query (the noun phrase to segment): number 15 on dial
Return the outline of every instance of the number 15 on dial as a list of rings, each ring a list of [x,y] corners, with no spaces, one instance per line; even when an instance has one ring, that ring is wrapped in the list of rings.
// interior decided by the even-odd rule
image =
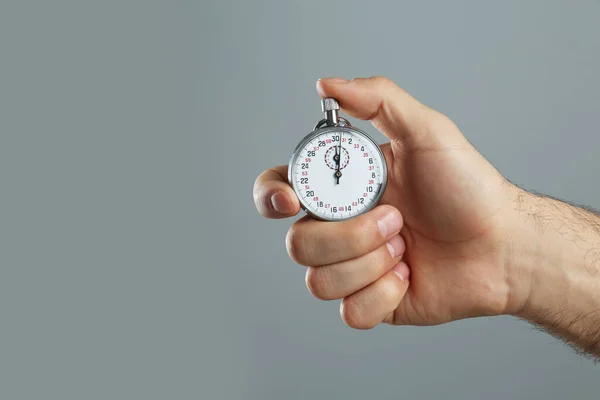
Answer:
[[[387,180],[387,171],[384,157],[378,144],[364,132],[351,126],[348,121],[338,116],[339,105],[335,99],[322,99],[322,109],[326,114],[326,118],[320,121],[312,132],[305,137],[297,146],[290,160],[288,171],[288,179],[305,211],[314,218],[331,221],[345,220],[362,214],[375,207],[383,194]]]

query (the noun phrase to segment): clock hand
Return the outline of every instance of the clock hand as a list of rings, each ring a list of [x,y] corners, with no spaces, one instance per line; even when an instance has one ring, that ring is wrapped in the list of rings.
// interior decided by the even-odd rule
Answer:
[[[343,134],[344,133],[340,132],[339,153],[339,155],[338,168],[341,169],[340,165],[341,165],[342,147],[342,140]]]
[[[342,174],[340,170],[340,162],[341,154],[340,156],[341,151],[340,147],[336,146],[335,151],[334,160],[336,164],[336,173],[335,171],[334,176],[336,179],[336,184],[339,184],[339,181]]]
[[[344,133],[340,132],[339,145],[338,157],[337,162],[337,169],[338,169],[336,173],[337,180],[337,184],[339,184],[340,177],[342,176],[341,169],[341,165],[342,145],[342,138],[343,134]]]

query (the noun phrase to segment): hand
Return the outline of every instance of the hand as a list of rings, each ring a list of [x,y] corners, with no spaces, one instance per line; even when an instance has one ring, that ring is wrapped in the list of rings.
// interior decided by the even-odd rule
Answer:
[[[287,237],[288,253],[297,263],[307,266],[306,283],[313,295],[323,300],[342,299],[341,316],[348,325],[357,328],[370,328],[382,322],[393,324],[432,325],[463,318],[518,312],[527,295],[514,285],[514,272],[510,263],[513,246],[510,238],[517,228],[513,225],[517,189],[502,177],[465,138],[447,117],[421,104],[385,77],[348,80],[336,78],[320,80],[317,85],[319,96],[336,98],[345,112],[353,117],[371,121],[391,142],[381,146],[388,166],[388,184],[380,205],[366,214],[344,222],[323,222],[304,217],[292,225]],[[300,211],[299,203],[290,186],[286,183],[287,167],[282,166],[268,170],[259,176],[254,187],[255,204],[262,215],[271,218],[291,217]]]

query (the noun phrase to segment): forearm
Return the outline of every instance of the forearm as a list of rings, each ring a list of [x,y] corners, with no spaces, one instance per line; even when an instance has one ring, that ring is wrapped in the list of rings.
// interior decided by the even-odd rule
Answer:
[[[600,216],[592,212],[551,198],[535,195],[518,189],[515,193],[515,229],[512,233],[514,239],[509,244],[508,271],[509,285],[512,289],[509,298],[510,313],[541,326],[588,354],[600,357]]]

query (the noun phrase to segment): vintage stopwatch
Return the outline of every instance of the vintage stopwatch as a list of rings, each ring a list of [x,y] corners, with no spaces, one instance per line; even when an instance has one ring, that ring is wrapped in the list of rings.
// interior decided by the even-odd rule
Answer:
[[[354,127],[345,119],[338,116],[339,104],[334,98],[326,98],[321,101],[322,110],[326,117],[317,123],[313,130],[296,147],[289,162],[288,179],[296,194],[303,209],[311,216],[317,219],[329,221],[337,221],[346,220],[362,214],[375,207],[383,194],[387,183],[387,169],[385,159],[379,145],[366,133]]]

